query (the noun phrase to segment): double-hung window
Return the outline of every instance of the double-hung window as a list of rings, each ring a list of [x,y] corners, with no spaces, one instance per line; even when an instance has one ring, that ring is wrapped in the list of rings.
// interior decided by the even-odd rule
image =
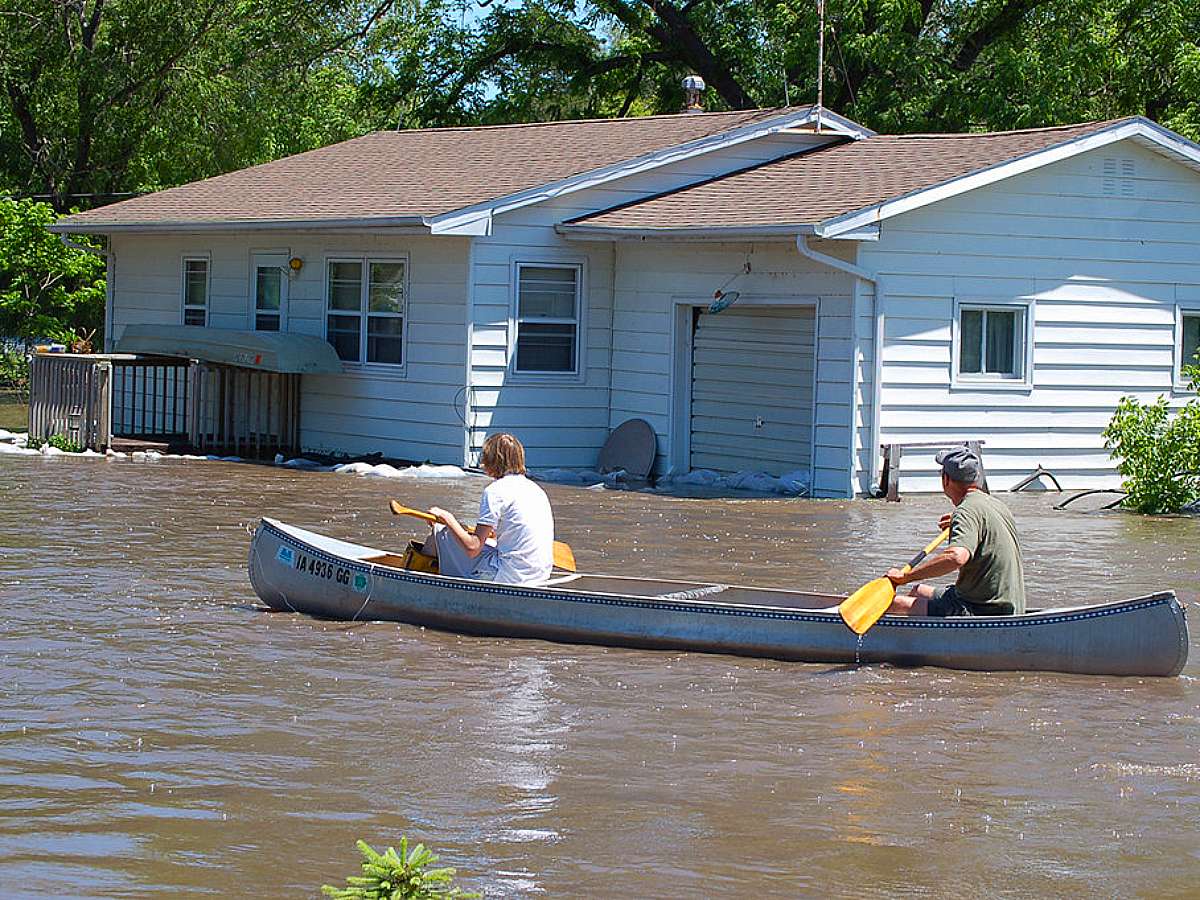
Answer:
[[[1031,309],[1024,304],[1002,305],[990,305],[963,303],[958,306],[956,371],[960,381],[1027,381],[1028,327]]]
[[[327,262],[327,308],[326,337],[343,361],[401,366],[404,362],[404,323],[406,312],[406,286],[407,264],[404,259],[332,259]]]
[[[183,325],[206,326],[208,322],[209,262],[206,257],[192,257],[183,259]]]
[[[516,328],[514,372],[525,374],[570,374],[579,372],[579,349],[582,267],[578,265],[541,265],[518,263],[516,267]]]

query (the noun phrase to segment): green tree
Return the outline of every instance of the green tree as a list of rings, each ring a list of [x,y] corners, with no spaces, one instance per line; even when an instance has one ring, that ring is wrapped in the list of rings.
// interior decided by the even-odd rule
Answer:
[[[402,837],[399,853],[391,846],[381,855],[361,839],[356,844],[363,857],[362,876],[348,876],[346,888],[324,885],[321,892],[339,900],[437,900],[441,898],[458,898],[462,900],[480,896],[464,892],[453,884],[456,872],[450,867],[432,868],[439,858],[420,843],[410,850],[406,838]]]
[[[103,259],[91,253],[66,246],[46,229],[57,217],[49,205],[27,200],[0,199],[0,335],[30,341],[47,338],[69,342],[81,334],[102,329],[105,303],[105,268]]]

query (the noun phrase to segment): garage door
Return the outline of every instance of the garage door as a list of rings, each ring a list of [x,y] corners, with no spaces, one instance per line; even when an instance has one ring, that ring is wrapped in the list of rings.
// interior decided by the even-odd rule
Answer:
[[[727,472],[760,471],[775,475],[810,468],[812,456],[813,404],[815,360],[815,313],[811,307],[747,308],[738,306],[716,314],[700,313],[694,330],[691,417],[691,467]]]

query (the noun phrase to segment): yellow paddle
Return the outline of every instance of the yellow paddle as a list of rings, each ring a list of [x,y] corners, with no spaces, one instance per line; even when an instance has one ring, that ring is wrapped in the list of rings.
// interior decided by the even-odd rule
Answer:
[[[885,576],[873,580],[857,590],[839,605],[838,610],[844,622],[857,634],[863,634],[876,623],[892,604],[896,591],[895,586],[890,579]],[[928,554],[949,538],[949,529],[943,532],[903,567],[902,572],[907,573],[924,560]]]
[[[570,572],[577,572],[577,567],[571,548],[565,543],[558,541],[553,542],[553,567]],[[433,515],[424,511],[404,506],[395,500],[390,500],[390,507],[393,514],[410,516],[431,523],[438,521]]]

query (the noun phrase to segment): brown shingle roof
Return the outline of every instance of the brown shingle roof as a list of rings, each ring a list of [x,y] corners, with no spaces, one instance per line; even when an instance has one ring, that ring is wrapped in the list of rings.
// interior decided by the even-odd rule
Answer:
[[[653,198],[572,220],[585,226],[635,230],[733,228],[809,226],[876,205],[1104,129],[1114,122],[1100,122],[1031,130],[974,134],[877,136],[827,147],[781,159]]]
[[[162,226],[177,224],[327,222],[364,219],[435,216],[777,117],[803,115],[807,107],[481,127],[376,132],[341,143],[67,217],[59,223],[73,229],[88,226]]]

